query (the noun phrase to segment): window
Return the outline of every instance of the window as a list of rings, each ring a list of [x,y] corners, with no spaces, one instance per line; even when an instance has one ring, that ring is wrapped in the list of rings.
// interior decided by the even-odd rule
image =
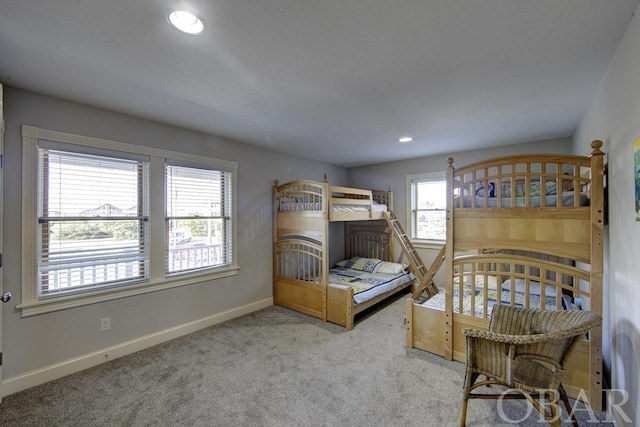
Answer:
[[[418,241],[430,241],[441,242],[446,240],[446,180],[443,172],[433,174],[425,174],[411,175],[407,176],[407,187],[410,193],[408,198],[410,205],[408,210],[410,217],[411,239]]]
[[[238,271],[235,240],[235,186],[237,163],[233,162],[57,132],[23,125],[23,191],[22,300],[18,307],[25,316],[234,275]]]
[[[198,270],[203,268],[223,266],[231,263],[231,254],[228,237],[231,233],[231,194],[230,190],[231,174],[224,171],[166,164],[166,213],[167,211],[165,230],[168,237],[168,250],[166,254],[166,274],[172,274]]]
[[[79,152],[79,147],[72,147],[41,140],[38,149],[38,235],[37,290],[39,298],[134,282],[148,277],[147,234],[148,158],[138,159],[119,158],[112,155],[96,155]]]

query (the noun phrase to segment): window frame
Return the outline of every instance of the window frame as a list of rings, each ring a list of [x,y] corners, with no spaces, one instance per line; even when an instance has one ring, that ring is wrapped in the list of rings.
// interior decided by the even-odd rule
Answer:
[[[414,232],[415,228],[413,220],[414,217],[413,212],[414,190],[416,182],[435,181],[446,183],[446,171],[436,172],[413,174],[406,175],[407,203],[407,221],[410,237],[414,245],[419,247],[434,248],[438,248],[446,243],[446,239],[419,239],[415,237]],[[446,188],[445,190],[445,197],[446,195]]]
[[[16,306],[24,317],[126,297],[238,275],[239,267],[237,253],[237,161],[223,160],[103,139],[44,129],[32,126],[22,125],[22,291],[21,302]],[[37,286],[38,228],[38,150],[39,140],[48,140],[82,148],[103,149],[147,156],[149,157],[149,248],[163,248],[163,250],[149,250],[149,278],[140,282],[90,290],[79,293],[53,297],[39,298]],[[225,266],[200,270],[175,276],[166,275],[164,267],[165,248],[165,189],[164,166],[167,159],[202,165],[212,168],[218,167],[231,173],[231,263]]]
[[[37,217],[39,222],[38,239],[36,244],[39,262],[37,267],[50,271],[48,275],[43,274],[37,278],[38,299],[57,298],[63,295],[85,292],[92,292],[101,287],[109,288],[147,280],[148,272],[149,248],[147,244],[148,226],[148,175],[149,157],[116,151],[62,143],[39,139],[38,170],[39,175],[44,168],[53,172],[51,165],[56,163],[56,158],[61,160],[60,166],[64,176],[72,169],[67,169],[70,164],[88,164],[98,159],[104,159],[103,166],[110,163],[112,167],[122,167],[125,163],[134,166],[135,176],[130,178],[134,182],[111,184],[113,186],[133,184],[136,203],[136,216],[122,215],[117,216],[107,215],[98,216],[78,214],[71,216],[50,214],[50,194],[56,194],[55,179],[51,188],[50,176],[41,175],[42,186],[38,186]],[[55,281],[56,271],[64,274],[74,267],[68,265],[59,270],[48,263],[45,259],[67,257],[61,253],[45,251],[45,247],[49,248],[51,244],[51,224],[61,227],[65,224],[71,224],[79,221],[86,222],[87,224],[105,222],[136,221],[139,233],[137,241],[137,252],[130,254],[134,257],[125,263],[134,261],[138,266],[139,275],[64,289],[44,290],[50,280]],[[95,266],[101,266],[109,270],[109,263],[105,264],[98,261],[106,254],[96,254],[92,257],[83,261],[98,262]],[[109,168],[104,170],[104,174],[112,174],[114,169]],[[69,258],[77,262],[78,253]],[[84,276],[89,271],[83,271]],[[64,197],[71,196],[64,193]],[[116,267],[112,263],[110,268]]]
[[[194,220],[213,220],[218,219],[223,221],[222,233],[226,237],[229,233],[234,234],[229,230],[233,225],[232,211],[233,207],[232,204],[234,197],[231,193],[227,180],[232,184],[234,180],[232,171],[218,166],[213,167],[210,165],[187,163],[170,159],[166,159],[165,164],[165,176],[164,174],[166,192],[165,193],[165,245],[168,241],[169,246],[165,252],[165,273],[166,277],[170,277],[187,274],[193,274],[201,270],[209,270],[217,268],[224,268],[224,266],[217,266],[213,265],[209,266],[201,267],[196,266],[185,269],[170,270],[169,266],[169,262],[171,247],[170,230],[172,221],[185,220],[189,219]],[[171,215],[169,204],[171,198],[167,193],[169,190],[169,169],[173,167],[197,171],[197,170],[220,173],[223,175],[222,182],[219,189],[222,196],[219,201],[222,212],[218,215],[207,215],[203,212],[199,214],[195,213],[184,217],[180,216]],[[232,251],[227,250],[228,239],[225,237],[221,246],[223,246],[223,259],[234,257]],[[191,194],[192,197],[197,197],[197,194]],[[179,186],[171,189],[179,189]]]

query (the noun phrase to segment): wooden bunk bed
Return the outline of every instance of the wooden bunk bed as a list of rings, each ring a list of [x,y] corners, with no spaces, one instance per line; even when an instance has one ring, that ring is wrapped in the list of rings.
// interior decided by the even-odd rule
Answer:
[[[404,269],[402,264],[394,261],[392,239],[393,228],[389,226],[387,214],[392,210],[392,191],[368,190],[329,185],[325,174],[323,182],[301,180],[280,184],[276,180],[273,191],[273,228],[273,287],[274,304],[284,306],[318,318],[345,326],[349,331],[354,325],[354,316],[390,296],[413,286],[415,276]],[[336,273],[343,273],[331,268],[329,241],[329,226],[330,222],[344,222],[345,238],[345,259],[350,260],[359,257],[375,260],[376,268],[383,266],[394,269],[402,265],[401,272],[394,272],[388,284],[365,290],[336,279]]]
[[[444,250],[445,286],[435,296],[415,294],[407,302],[407,345],[464,362],[466,357],[466,343],[461,331],[465,328],[487,328],[492,306],[497,303],[545,310],[584,309],[602,314],[603,233],[604,218],[602,141],[593,141],[590,156],[560,155],[530,155],[498,157],[459,168],[453,168],[453,159],[448,159],[447,178],[447,232]],[[595,328],[582,342],[572,368],[563,382],[570,396],[587,400],[595,408],[602,408],[602,381],[601,328]]]

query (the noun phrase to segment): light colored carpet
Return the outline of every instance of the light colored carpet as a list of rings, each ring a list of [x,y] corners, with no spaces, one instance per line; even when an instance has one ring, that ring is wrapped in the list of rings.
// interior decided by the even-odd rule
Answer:
[[[352,331],[281,307],[271,307],[31,389],[6,397],[0,407],[0,426],[335,426],[457,426],[465,366],[419,350],[405,348],[404,310],[407,294],[401,296],[360,317]],[[501,417],[495,401],[472,400],[469,405],[468,426],[497,426],[511,424]],[[511,420],[520,420],[519,425],[541,426],[536,413],[522,420],[528,409],[523,401],[504,402],[505,415]],[[582,421],[589,420],[589,411],[577,412]],[[612,423],[588,423],[590,427]],[[604,419],[604,413],[597,413],[599,419]]]

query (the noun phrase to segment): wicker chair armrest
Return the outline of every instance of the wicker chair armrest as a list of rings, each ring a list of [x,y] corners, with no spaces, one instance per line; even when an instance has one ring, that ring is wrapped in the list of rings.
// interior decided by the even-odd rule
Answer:
[[[589,312],[580,313],[589,316],[582,322],[570,327],[551,331],[520,335],[512,335],[466,328],[462,331],[465,336],[482,338],[498,342],[516,344],[532,344],[552,340],[559,340],[566,339],[580,335],[585,334],[591,329],[601,324],[602,320],[600,316]]]
[[[496,342],[507,344],[520,345],[525,345],[534,344],[557,339],[564,339],[576,334],[568,334],[563,331],[547,333],[542,333],[527,335],[516,335],[504,334],[481,330],[466,328],[461,331],[466,337],[474,339],[479,339]]]

